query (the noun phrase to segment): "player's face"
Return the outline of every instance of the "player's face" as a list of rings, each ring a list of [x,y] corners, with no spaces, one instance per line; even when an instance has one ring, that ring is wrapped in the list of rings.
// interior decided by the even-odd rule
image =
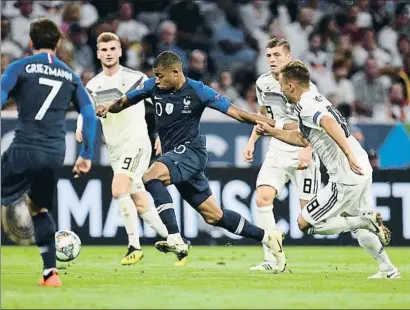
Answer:
[[[114,40],[113,41],[107,42],[102,42],[98,43],[98,47],[97,56],[100,60],[103,66],[110,68],[118,64],[119,63],[119,59],[122,55],[122,50],[119,42]]]
[[[297,100],[295,97],[295,88],[293,83],[291,83],[285,79],[284,79],[282,74],[279,74],[279,77],[278,77],[280,85],[281,85],[281,90],[285,97],[288,99],[289,103],[297,104]]]
[[[283,46],[275,46],[277,47],[270,48],[266,48],[266,55],[270,69],[273,74],[278,75],[280,72],[281,68],[291,61],[291,53],[286,50]]]
[[[159,68],[155,68],[153,69],[156,79],[155,81],[158,87],[165,90],[171,90],[175,88],[178,82],[178,71],[174,68],[165,68],[161,67]]]

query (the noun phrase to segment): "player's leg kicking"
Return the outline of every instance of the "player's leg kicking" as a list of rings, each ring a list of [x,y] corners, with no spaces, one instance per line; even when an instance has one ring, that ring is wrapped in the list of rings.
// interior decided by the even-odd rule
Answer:
[[[330,235],[337,234],[344,232],[356,232],[360,245],[363,247],[379,262],[380,270],[373,278],[399,278],[401,273],[392,265],[385,252],[383,246],[389,244],[391,236],[390,232],[384,225],[381,217],[379,213],[369,210],[368,205],[365,208],[364,201],[371,202],[371,198],[362,199],[362,195],[367,194],[369,197],[371,178],[365,182],[354,185],[345,185],[331,182],[324,188],[318,192],[317,196],[310,201],[302,211],[298,219],[299,228],[303,231],[312,234]]]
[[[155,247],[163,252],[172,252],[176,254],[179,259],[184,258],[188,255],[189,247],[183,240],[179,232],[171,197],[165,186],[174,183],[184,199],[201,214],[205,221],[209,224],[227,229],[229,232],[259,241],[271,248],[277,248],[277,255],[278,265],[284,268],[285,260],[284,254],[282,250],[282,245],[283,233],[277,230],[270,233],[252,224],[239,214],[228,209],[221,209],[212,195],[206,178],[203,172],[206,164],[207,153],[205,149],[197,149],[192,148],[188,145],[182,145],[174,150],[163,155],[150,168],[145,174],[143,179],[146,187],[153,197],[159,214],[162,220],[165,224],[169,233],[167,241],[157,242]]]
[[[358,229],[352,232],[354,232],[360,246],[364,248],[377,262],[379,266],[379,271],[375,274],[367,278],[371,279],[394,279],[401,278],[400,272],[392,263],[389,258],[383,245],[380,240],[375,234],[363,229]],[[343,215],[344,216],[355,216],[359,214],[374,211],[372,199],[371,186],[371,180],[369,178],[363,192],[360,196],[358,203],[349,207]]]
[[[39,285],[57,287],[61,286],[61,282],[56,267],[56,259],[55,236],[56,226],[54,220],[48,211],[52,209],[57,185],[56,171],[62,164],[64,160],[63,156],[55,155],[51,155],[44,152],[10,146],[10,147],[2,156],[1,162],[2,174],[2,205],[8,208],[12,208],[14,203],[27,193],[26,202],[33,222],[35,241],[39,249],[43,262],[43,275],[39,281]]]
[[[122,150],[120,156],[110,160],[114,171],[114,175],[112,183],[112,195],[117,201],[128,237],[128,247],[127,252],[121,262],[122,265],[130,265],[139,262],[143,256],[139,239],[137,212],[145,222],[151,226],[161,237],[166,238],[168,233],[165,226],[159,217],[155,209],[149,207],[149,203],[146,191],[142,183],[142,176],[149,164],[151,148],[148,142],[147,145],[140,148],[136,147],[131,150]]]

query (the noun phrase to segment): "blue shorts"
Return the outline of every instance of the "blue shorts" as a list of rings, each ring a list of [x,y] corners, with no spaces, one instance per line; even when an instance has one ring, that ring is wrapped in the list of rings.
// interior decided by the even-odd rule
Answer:
[[[31,148],[17,147],[11,145],[1,157],[1,199],[2,205],[9,205],[17,200],[27,193],[35,205],[42,208],[52,209],[55,201],[57,180],[57,170],[64,164],[64,154],[53,154]]]
[[[197,208],[208,198],[212,195],[207,178],[204,173],[208,158],[206,148],[193,146],[189,143],[186,143],[177,147],[173,150],[166,153],[156,160],[166,165],[170,173],[171,181],[179,191],[183,199],[189,203],[192,207]]]

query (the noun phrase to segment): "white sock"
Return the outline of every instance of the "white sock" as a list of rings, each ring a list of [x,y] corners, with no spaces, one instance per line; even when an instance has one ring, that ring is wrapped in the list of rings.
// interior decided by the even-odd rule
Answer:
[[[395,268],[391,262],[379,238],[373,233],[365,229],[358,229],[355,233],[358,240],[360,246],[364,248],[379,264],[379,270],[383,271],[387,271],[391,270]]]
[[[163,238],[167,238],[168,234],[168,232],[165,225],[164,224],[161,220],[156,209],[149,207],[148,207],[139,213],[140,217],[151,227]]]
[[[123,218],[126,231],[128,235],[128,246],[132,246],[137,249],[141,248],[140,244],[138,227],[137,220],[137,213],[135,208],[134,203],[130,196],[131,195],[123,195],[116,198],[119,206],[120,212]]]
[[[271,206],[257,207],[256,218],[258,226],[262,228],[269,233],[276,229],[276,224],[273,212],[273,205],[269,205]],[[264,259],[266,261],[273,262],[277,261],[276,260],[271,250],[264,244],[263,243]]]
[[[334,217],[318,223],[313,227],[309,229],[308,234],[331,235],[355,230],[356,229],[362,229],[368,227],[368,221],[364,219],[364,218],[360,216],[354,217]]]
[[[173,234],[169,234],[167,238],[167,241],[172,243],[179,244],[184,243],[184,242],[180,234],[181,233],[177,233]]]
[[[48,269],[44,269],[43,271],[43,275],[46,276],[51,272],[54,270],[54,271],[58,272],[57,269],[58,268],[50,268]]]

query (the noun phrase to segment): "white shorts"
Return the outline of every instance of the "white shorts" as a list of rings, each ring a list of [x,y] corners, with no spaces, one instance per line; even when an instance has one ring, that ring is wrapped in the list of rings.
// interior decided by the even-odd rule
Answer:
[[[278,195],[289,180],[294,184],[298,192],[299,199],[309,201],[317,192],[321,183],[320,166],[320,160],[314,153],[312,156],[312,163],[306,170],[296,170],[299,163],[299,152],[289,152],[277,150],[273,150],[268,152],[257,177],[256,186],[267,185],[273,187],[277,191]]]
[[[145,190],[142,179],[143,175],[149,167],[151,156],[151,144],[149,140],[147,140],[140,143],[131,145],[127,144],[120,148],[116,148],[108,147],[110,163],[113,170],[114,174],[124,174],[128,176],[132,179],[132,183],[131,194]]]
[[[328,185],[318,192],[316,196],[302,209],[302,217],[312,225],[327,219],[341,215],[341,213],[345,212],[352,216],[356,216],[363,212],[372,211],[373,207],[372,202],[372,195],[371,191],[372,179],[373,178],[369,177],[359,184],[351,185],[347,185],[339,183],[329,182]]]

